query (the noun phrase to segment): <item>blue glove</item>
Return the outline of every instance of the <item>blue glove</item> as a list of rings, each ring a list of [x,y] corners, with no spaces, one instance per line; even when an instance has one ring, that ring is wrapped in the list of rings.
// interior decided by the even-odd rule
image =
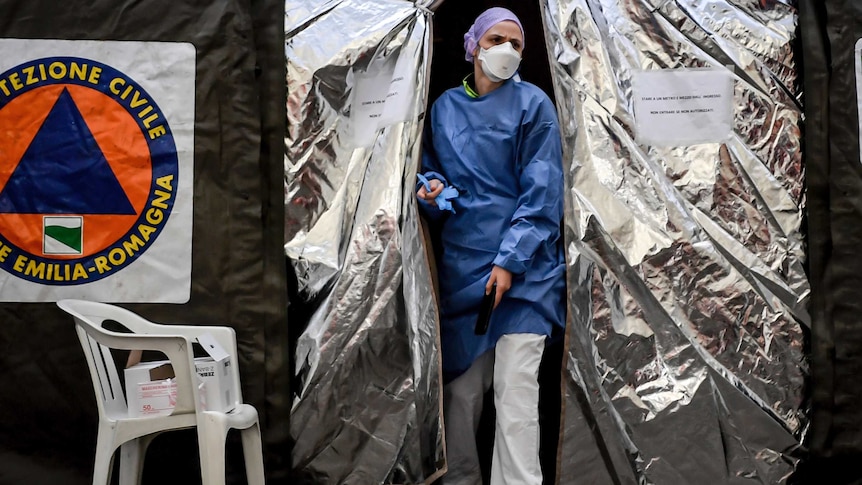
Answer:
[[[455,209],[450,201],[458,197],[459,195],[458,190],[450,185],[444,188],[443,190],[435,199],[438,209],[451,211],[452,213],[456,213]],[[432,192],[429,180],[421,174],[417,174],[417,177],[424,186],[427,192]]]

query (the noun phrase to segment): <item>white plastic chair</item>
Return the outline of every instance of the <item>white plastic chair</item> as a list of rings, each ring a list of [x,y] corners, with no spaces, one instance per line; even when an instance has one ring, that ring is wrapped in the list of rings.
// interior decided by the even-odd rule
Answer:
[[[229,429],[240,429],[248,481],[249,485],[263,485],[265,481],[258,416],[255,407],[242,403],[238,370],[235,331],[230,327],[170,325],[155,324],[123,308],[103,303],[66,299],[56,304],[74,317],[78,336],[87,360],[95,391],[99,415],[99,423],[93,485],[107,485],[110,481],[114,452],[120,447],[120,485],[140,484],[147,446],[158,434],[170,430],[197,427],[202,480],[203,485],[225,485],[225,441]],[[156,350],[165,354],[173,366],[177,388],[176,406],[168,416],[130,417],[116,366],[110,352],[110,348],[130,350]],[[236,390],[236,407],[228,413],[203,410],[197,397],[196,376],[192,343],[204,333],[210,334],[232,357],[231,374]],[[116,321],[133,333],[119,333],[102,328],[105,321]]]

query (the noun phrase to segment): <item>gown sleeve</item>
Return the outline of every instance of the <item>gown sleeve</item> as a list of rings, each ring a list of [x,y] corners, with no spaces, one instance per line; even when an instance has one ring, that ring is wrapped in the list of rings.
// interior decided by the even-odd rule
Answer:
[[[519,182],[520,192],[515,210],[509,227],[505,234],[494,263],[516,275],[523,274],[538,248],[548,241],[552,242],[559,238],[563,207],[563,184],[561,140],[555,112],[550,100],[544,98],[532,118],[525,121],[523,138],[519,154]]]
[[[447,187],[448,183],[446,178],[442,173],[443,171],[434,149],[432,128],[434,116],[432,111],[432,115],[429,121],[424,127],[422,141],[422,165],[420,170],[427,180],[438,179]],[[437,221],[442,219],[450,212],[440,210],[439,208],[417,197],[418,204],[421,211],[426,217],[433,221]],[[417,192],[422,183],[417,180],[415,188]]]

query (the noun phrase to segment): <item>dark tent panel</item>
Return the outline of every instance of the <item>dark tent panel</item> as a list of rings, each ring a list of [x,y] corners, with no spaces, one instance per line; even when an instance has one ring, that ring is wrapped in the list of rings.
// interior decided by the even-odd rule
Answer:
[[[862,451],[862,423],[859,412],[862,389],[859,378],[861,372],[862,332],[859,322],[862,306],[858,293],[862,287],[859,248],[862,237],[859,221],[862,216],[862,161],[860,157],[860,112],[862,108],[859,40],[862,36],[862,3],[846,0],[819,2],[800,0],[800,9],[806,105],[805,152],[807,169],[809,264],[812,287],[812,421],[810,439],[811,460],[804,469],[799,483],[858,483],[862,478],[859,461]]]
[[[289,408],[287,362],[286,288],[282,244],[283,198],[281,186],[283,115],[284,110],[283,3],[263,0],[239,1],[229,0],[207,3],[176,1],[134,2],[0,2],[0,36],[5,38],[174,42],[189,42],[195,46],[194,181],[191,297],[187,304],[145,304],[123,305],[149,319],[166,323],[225,324],[236,329],[244,400],[254,405],[260,412],[268,473],[274,483],[288,472],[285,432]],[[97,418],[92,386],[71,318],[49,303],[0,304],[2,355],[0,410],[5,416],[0,425],[0,484],[88,484],[92,472]],[[150,450],[144,477],[146,483],[199,483],[196,437],[192,431],[159,436]],[[228,446],[229,474],[242,477],[242,454],[236,438]]]

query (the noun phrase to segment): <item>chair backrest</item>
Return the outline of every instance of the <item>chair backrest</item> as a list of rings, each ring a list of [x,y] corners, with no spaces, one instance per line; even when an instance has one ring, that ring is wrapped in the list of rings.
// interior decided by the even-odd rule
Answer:
[[[127,415],[127,403],[122,389],[118,371],[109,347],[99,343],[91,336],[89,332],[102,330],[105,322],[113,319],[106,315],[99,315],[92,311],[88,311],[77,304],[82,302],[65,300],[57,303],[59,307],[73,316],[76,324],[76,331],[87,361],[95,393],[100,415]]]

